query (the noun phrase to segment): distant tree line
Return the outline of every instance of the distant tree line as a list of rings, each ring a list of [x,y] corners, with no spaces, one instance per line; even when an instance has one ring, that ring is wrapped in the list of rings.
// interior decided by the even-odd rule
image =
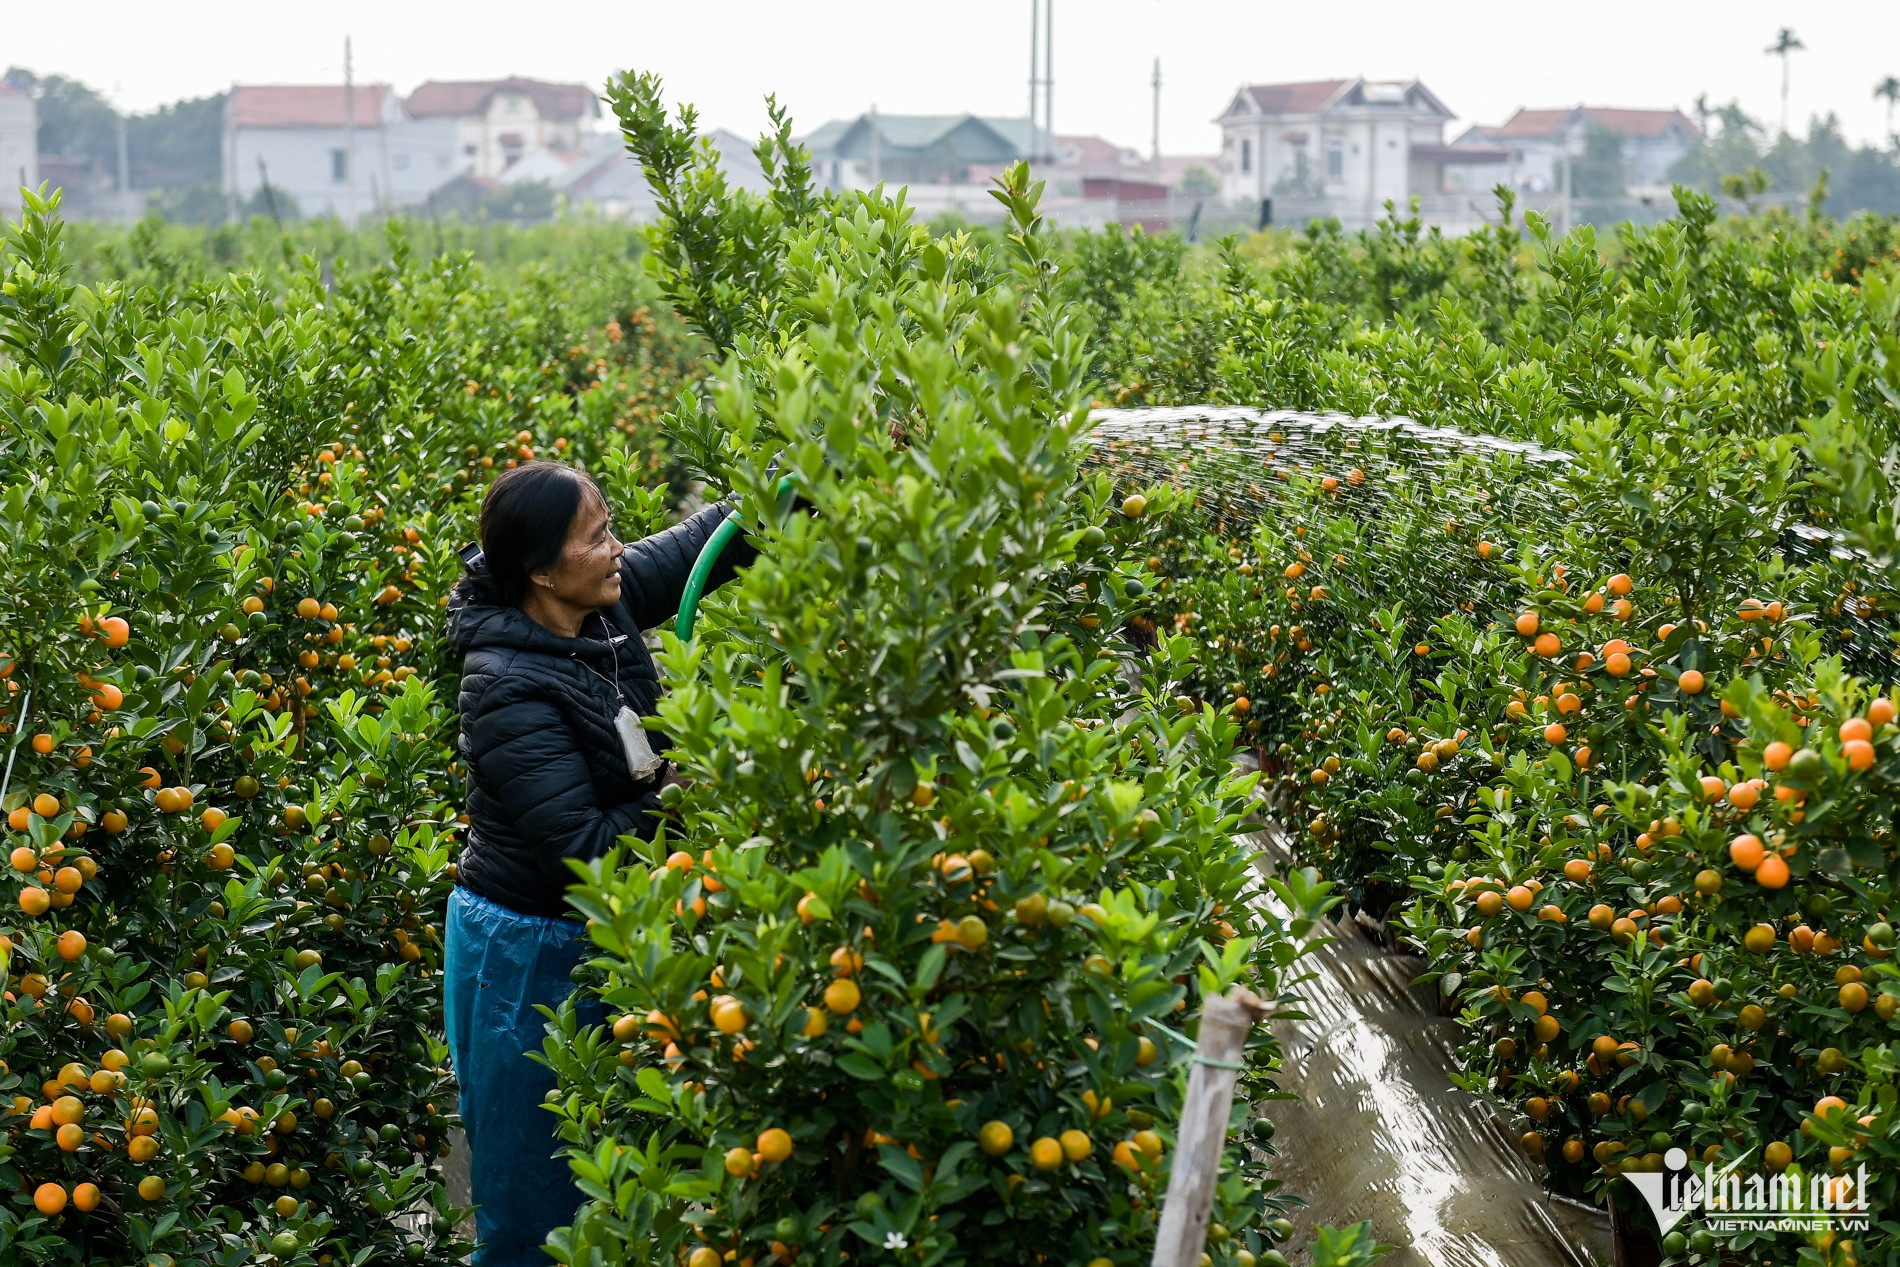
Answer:
[[[130,190],[144,195],[140,209],[155,211],[172,221],[202,223],[225,219],[226,207],[221,190],[221,141],[225,93],[167,104],[151,112],[124,116]],[[22,67],[10,67],[3,76],[7,83],[35,99],[38,124],[38,148],[41,155],[63,160],[61,175],[74,199],[87,203],[118,191],[118,112],[102,94],[82,81],[59,75],[39,75]]]
[[[1847,140],[1835,113],[1811,120],[1806,139],[1783,132],[1775,134],[1733,102],[1716,107],[1699,98],[1696,109],[1705,138],[1672,168],[1673,179],[1704,191],[1745,198],[1763,193],[1804,194],[1815,189],[1826,172],[1826,193],[1819,208],[1838,217],[1860,210],[1900,215],[1900,146],[1890,134],[1885,147],[1855,146]]]

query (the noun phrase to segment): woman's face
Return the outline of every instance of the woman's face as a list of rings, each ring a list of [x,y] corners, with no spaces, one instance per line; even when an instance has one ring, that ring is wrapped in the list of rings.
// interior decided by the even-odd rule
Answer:
[[[609,606],[619,600],[621,589],[620,563],[623,547],[613,534],[607,508],[600,494],[590,487],[584,490],[582,502],[570,524],[562,556],[553,568],[532,578],[545,596],[575,609],[595,610]]]

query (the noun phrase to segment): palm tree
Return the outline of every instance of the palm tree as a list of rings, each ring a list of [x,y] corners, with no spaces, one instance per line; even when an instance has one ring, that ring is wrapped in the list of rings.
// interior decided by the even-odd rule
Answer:
[[[1893,134],[1893,113],[1896,102],[1900,102],[1900,77],[1889,75],[1875,86],[1874,95],[1878,98],[1884,99],[1886,103],[1886,133],[1890,139]]]
[[[1803,50],[1805,46],[1790,28],[1784,27],[1779,30],[1775,43],[1764,50],[1767,55],[1778,56],[1782,59],[1781,116],[1781,131],[1784,135],[1788,133],[1789,55],[1794,51]]]

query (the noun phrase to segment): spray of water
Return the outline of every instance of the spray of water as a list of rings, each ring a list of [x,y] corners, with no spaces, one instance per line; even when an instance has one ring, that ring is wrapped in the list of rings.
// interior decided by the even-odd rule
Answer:
[[[1512,655],[1511,619],[1527,605],[1527,574],[1558,577],[1565,562],[1585,590],[1628,565],[1629,548],[1596,527],[1600,501],[1573,454],[1532,444],[1424,426],[1407,419],[1195,407],[1100,411],[1090,461],[1127,493],[1164,484],[1182,493],[1154,540],[1155,614],[1179,631],[1202,636],[1209,677],[1199,687],[1217,705],[1247,691],[1255,726],[1293,740],[1279,771],[1300,778],[1330,751],[1354,755],[1353,723],[1378,731],[1430,711],[1449,630],[1463,630],[1468,647],[1485,624],[1497,625]],[[1394,960],[1348,927],[1321,959],[1308,993],[1311,1022],[1281,1028],[1289,1062],[1283,1083],[1301,1103],[1275,1107],[1283,1153],[1275,1174],[1315,1203],[1311,1223],[1373,1215],[1382,1233],[1402,1238],[1409,1261],[1534,1264],[1580,1261],[1584,1245],[1603,1252],[1605,1230],[1581,1208],[1548,1199],[1503,1130],[1445,1076],[1461,1031],[1409,985],[1443,957]],[[1374,777],[1347,822],[1321,830],[1279,813],[1288,852],[1329,869],[1373,915],[1398,912],[1409,877],[1465,856],[1461,827],[1483,808],[1472,792],[1495,777],[1487,768],[1465,782],[1447,778],[1382,797]],[[1890,683],[1900,674],[1882,570],[1802,518],[1799,502],[1762,509],[1780,520],[1771,558],[1737,585],[1764,584],[1798,614],[1774,631],[1783,642],[1813,630],[1853,673]],[[1369,618],[1406,626],[1400,656],[1331,661],[1341,620]],[[1575,681],[1574,656],[1612,631],[1597,623],[1594,641],[1565,644],[1569,655],[1546,674]],[[1476,678],[1505,664],[1461,665],[1470,692],[1501,689]],[[1622,630],[1647,632],[1669,614],[1651,606]],[[1319,595],[1303,559],[1333,587],[1335,603]],[[1549,808],[1550,814],[1588,809],[1591,793]],[[1555,825],[1516,828],[1531,838]],[[1458,993],[1457,973],[1439,983]]]
[[[1494,537],[1503,553],[1526,541],[1552,560],[1569,554],[1572,566],[1616,565],[1620,544],[1592,538],[1586,503],[1572,478],[1573,454],[1533,443],[1424,425],[1411,419],[1230,407],[1186,407],[1097,410],[1092,463],[1129,488],[1160,483],[1180,488],[1194,499],[1193,527],[1230,546],[1246,549],[1262,528],[1268,539],[1285,539],[1330,517],[1351,523],[1357,545],[1368,554],[1405,560],[1403,570],[1367,579],[1360,597],[1428,620],[1442,613],[1504,611],[1521,594],[1494,569],[1475,566],[1474,545]],[[1781,509],[1779,551],[1794,599],[1813,612],[1828,652],[1842,655],[1849,671],[1882,683],[1900,679],[1897,624],[1878,596],[1886,580],[1868,560],[1840,544],[1834,534]],[[1177,541],[1184,557],[1207,542]]]

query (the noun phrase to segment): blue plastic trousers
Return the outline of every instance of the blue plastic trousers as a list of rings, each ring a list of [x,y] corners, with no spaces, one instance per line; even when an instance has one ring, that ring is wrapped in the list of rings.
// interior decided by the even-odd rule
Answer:
[[[557,1007],[574,989],[570,971],[587,957],[589,945],[578,921],[521,915],[458,887],[449,899],[445,973],[445,1024],[454,1070],[460,1086],[459,1109],[468,1143],[479,1246],[472,1257],[476,1267],[547,1267],[552,1261],[541,1248],[549,1231],[570,1222],[582,1199],[565,1160],[556,1159],[555,1117],[541,1105],[554,1083],[553,1073],[524,1054],[542,1051],[546,1021],[534,1005]]]

